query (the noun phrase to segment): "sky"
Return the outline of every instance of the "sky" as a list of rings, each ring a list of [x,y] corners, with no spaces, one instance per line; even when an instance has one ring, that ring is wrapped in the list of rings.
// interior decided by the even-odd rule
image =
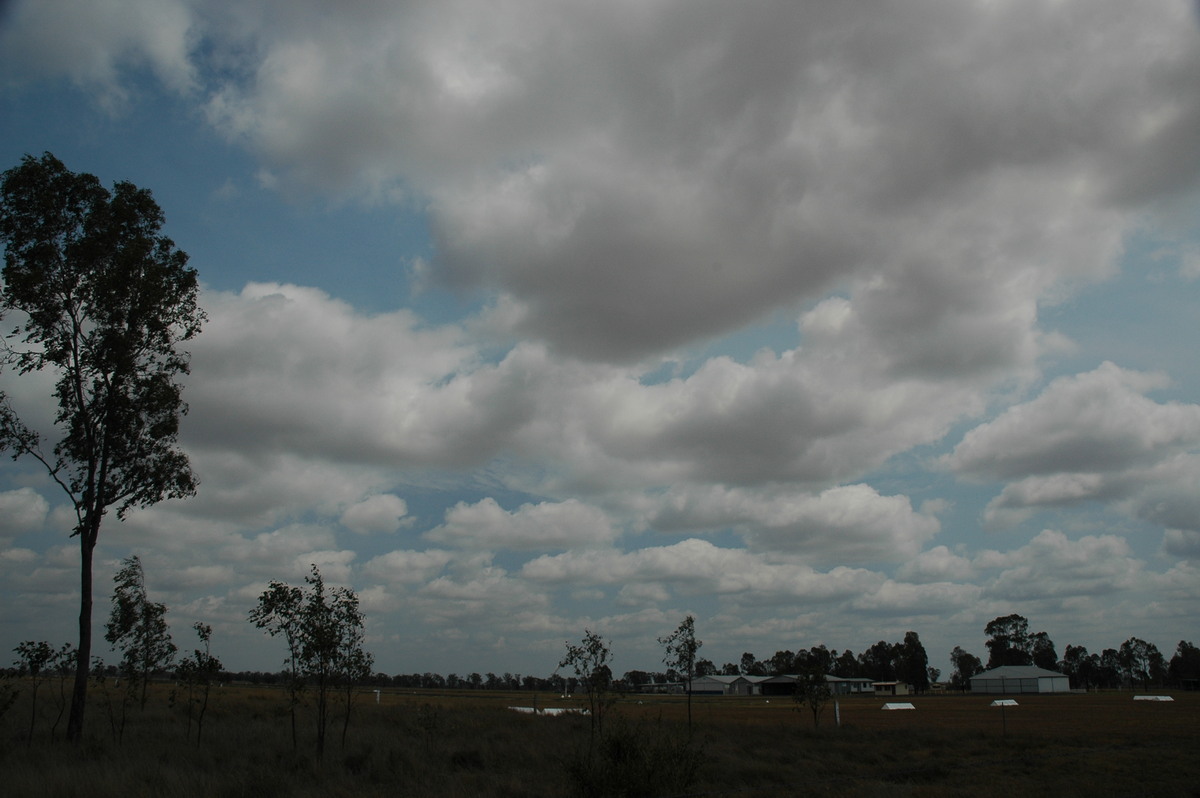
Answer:
[[[954,645],[985,658],[986,622],[1016,612],[1058,644],[1104,650],[1137,635],[1170,654],[1200,632],[1200,367],[1195,354],[1200,291],[1200,13],[1186,0],[911,0],[865,4],[808,1],[272,0],[22,0],[0,4],[0,169],[49,150],[74,170],[151,189],[166,215],[166,230],[199,273],[208,325],[193,342],[181,442],[201,482],[197,496],[107,519],[97,551],[95,627],[101,631],[120,558],[137,553],[183,651],[193,649],[192,622],[213,624],[213,652],[231,669],[280,670],[283,648],[245,620],[270,579],[299,584],[311,564],[360,595],[377,671],[549,675],[586,628],[611,640],[615,671],[662,669],[660,638],[692,613],[704,656],[717,664],[819,645],[858,652],[914,630],[945,675]],[[65,495],[32,462],[0,463],[0,652],[28,639],[75,640],[79,556]],[[35,424],[49,417],[47,378],[0,375],[0,386]]]

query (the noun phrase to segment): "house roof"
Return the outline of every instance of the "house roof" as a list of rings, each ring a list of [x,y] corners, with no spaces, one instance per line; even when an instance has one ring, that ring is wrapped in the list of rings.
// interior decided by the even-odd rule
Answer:
[[[750,678],[756,678],[760,681],[773,682],[796,682],[801,676],[793,674],[786,674],[772,677],[747,677]],[[867,678],[847,677],[839,677],[831,675],[826,675],[825,678],[828,683],[839,682],[869,683],[873,680]]]
[[[1022,666],[1010,665],[995,668],[976,675],[971,679],[1034,678],[1057,677],[1066,677],[1062,673],[1033,666]]]

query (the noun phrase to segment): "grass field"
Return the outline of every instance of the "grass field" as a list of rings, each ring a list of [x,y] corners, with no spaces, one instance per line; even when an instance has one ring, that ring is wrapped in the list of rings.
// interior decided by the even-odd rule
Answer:
[[[993,696],[942,695],[905,698],[916,711],[882,711],[883,698],[850,697],[839,699],[840,728],[830,704],[819,729],[786,698],[694,697],[694,732],[687,734],[684,698],[655,696],[622,698],[606,723],[605,740],[590,748],[589,719],[578,715],[550,717],[512,712],[506,707],[533,705],[532,693],[388,691],[360,695],[344,748],[336,714],[323,760],[315,759],[310,714],[302,710],[299,748],[293,751],[285,694],[278,690],[232,686],[215,691],[201,746],[185,739],[184,714],[167,706],[168,686],[158,686],[144,714],[135,711],[120,745],[112,739],[101,700],[91,704],[88,740],[79,748],[49,741],[52,707],[45,691],[32,746],[26,742],[30,706],[21,700],[0,721],[0,794],[10,797],[199,796],[559,796],[563,795],[828,796],[1121,796],[1200,796],[1200,693],[1172,693],[1174,702],[1135,702],[1131,692],[1016,697],[1020,706],[1003,710],[989,706]],[[536,696],[539,707],[579,705],[545,693]]]

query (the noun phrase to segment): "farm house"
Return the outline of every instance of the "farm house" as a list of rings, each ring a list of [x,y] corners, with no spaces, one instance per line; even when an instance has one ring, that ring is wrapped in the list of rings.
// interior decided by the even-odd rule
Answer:
[[[911,692],[910,687],[907,683],[896,681],[878,681],[871,684],[873,693],[878,696],[896,696],[907,695]]]
[[[1068,677],[1061,673],[1032,666],[1000,666],[970,678],[970,688],[972,692],[1004,694],[1017,693],[1045,693],[1066,692],[1070,690]]]
[[[760,692],[758,685],[765,677],[741,675],[709,675],[692,679],[692,693],[696,695],[756,695]]]

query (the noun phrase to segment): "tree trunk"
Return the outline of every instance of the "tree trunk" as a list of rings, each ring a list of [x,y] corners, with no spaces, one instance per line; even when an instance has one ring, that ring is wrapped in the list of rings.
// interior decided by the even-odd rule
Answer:
[[[81,741],[82,737],[88,685],[92,631],[93,579],[92,569],[94,548],[97,536],[91,529],[82,529],[79,536],[81,541],[81,593],[79,623],[79,639],[74,686],[66,734],[67,740],[76,743]]]

